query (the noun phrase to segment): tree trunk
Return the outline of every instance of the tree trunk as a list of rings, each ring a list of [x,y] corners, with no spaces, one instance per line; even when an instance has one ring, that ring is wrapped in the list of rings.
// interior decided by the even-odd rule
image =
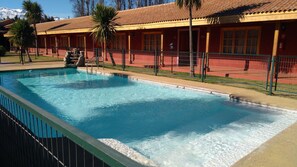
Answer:
[[[29,62],[32,62],[32,60],[29,53],[28,48],[25,49],[28,59]]]
[[[104,62],[106,59],[104,52],[104,42],[100,42],[101,44],[101,54],[103,58]]]
[[[193,56],[193,47],[192,32],[192,5],[190,5],[189,8],[189,43],[190,57],[189,55],[190,61],[190,77],[194,77],[195,76],[194,71]]]
[[[85,6],[84,0],[81,0],[80,5],[81,5],[80,8],[80,12],[81,16],[85,16],[85,9],[84,4]]]
[[[132,9],[132,0],[128,0],[128,9]]]
[[[90,15],[90,0],[85,0],[86,10],[86,15]]]
[[[95,3],[94,0],[92,0],[91,3],[91,13],[92,13],[95,7]]]
[[[36,23],[33,25],[34,27],[35,41],[36,52],[35,59],[37,55],[39,58],[39,53],[38,40],[37,31],[36,27]]]
[[[107,56],[107,44],[105,39],[104,42],[104,56],[106,61],[108,61]]]
[[[20,61],[22,65],[24,64],[23,53],[23,47],[21,47],[20,52]]]
[[[121,0],[116,0],[116,10],[121,10],[121,5],[122,7],[121,3]]]

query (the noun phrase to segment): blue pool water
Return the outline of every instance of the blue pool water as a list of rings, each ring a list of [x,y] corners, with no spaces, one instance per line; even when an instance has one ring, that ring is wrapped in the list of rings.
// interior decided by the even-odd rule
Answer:
[[[114,138],[124,143],[148,157],[161,166],[229,166],[293,123],[297,121],[297,113],[291,112],[277,111],[254,107],[232,102],[226,97],[187,89],[183,89],[140,81],[135,81],[121,77],[89,74],[72,69],[57,69],[53,70],[36,70],[0,73],[0,85],[6,88],[37,105],[67,122],[96,138]]]

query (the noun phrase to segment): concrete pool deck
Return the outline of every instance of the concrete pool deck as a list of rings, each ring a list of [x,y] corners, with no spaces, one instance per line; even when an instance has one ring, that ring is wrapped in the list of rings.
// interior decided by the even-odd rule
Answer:
[[[277,167],[281,166],[288,167],[297,167],[297,123],[295,124],[286,129],[262,145],[254,151],[248,155],[243,158],[233,165],[235,167],[261,167]],[[297,110],[297,100],[281,97],[274,96],[270,96],[251,90],[246,89],[227,86],[204,83],[170,78],[149,75],[123,71],[119,71],[99,68],[98,72],[109,73],[119,73],[127,75],[131,77],[146,80],[155,81],[168,84],[171,84],[188,87],[196,87],[234,95],[235,96],[248,101],[261,104],[278,107],[289,109]],[[43,62],[41,63],[32,63],[23,65],[17,64],[0,64],[0,71],[36,69],[45,68],[58,68],[64,66],[63,62]]]

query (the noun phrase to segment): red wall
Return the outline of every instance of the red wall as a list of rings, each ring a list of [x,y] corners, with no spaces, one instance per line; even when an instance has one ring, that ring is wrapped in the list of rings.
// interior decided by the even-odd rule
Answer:
[[[216,53],[220,53],[221,38],[220,40],[222,28],[247,27],[254,26],[259,26],[261,29],[261,35],[259,47],[259,54],[271,55],[272,51],[274,36],[274,32],[276,23],[272,22],[268,22],[264,23],[258,22],[260,23],[248,23],[228,24],[212,26],[210,28],[210,39],[209,52]],[[128,48],[128,34],[131,34],[131,50],[137,52],[134,52],[134,63],[147,64],[151,64],[153,61],[153,53],[150,53],[138,52],[144,49],[142,47],[143,43],[142,39],[143,35],[143,32],[159,32],[164,34],[163,49],[165,51],[170,51],[169,43],[173,43],[174,48],[173,51],[177,51],[178,37],[178,28],[167,28],[166,29],[138,30],[122,32],[126,34],[126,48]],[[296,45],[297,35],[296,31],[297,29],[297,21],[293,21],[289,22],[285,22],[281,24],[278,53],[280,55],[297,55],[297,49]],[[218,59],[214,59],[210,61],[210,66],[229,66],[241,68],[244,66],[245,62],[244,60],[224,60],[222,58]],[[200,26],[199,47],[199,52],[205,52],[206,40],[206,34],[207,26]],[[87,36],[87,49],[86,56],[90,58],[94,56],[93,50],[94,46],[96,48],[100,47],[100,44],[93,44],[93,40],[89,33]],[[266,67],[266,63],[254,61],[251,61],[250,68],[260,69],[264,69]],[[71,47],[73,48],[77,47],[77,35],[85,35],[83,34],[70,34],[71,38]],[[170,53],[164,53],[165,58],[165,64],[170,64],[172,54],[177,55],[176,53],[171,53],[171,55],[167,55]],[[114,53],[113,55],[117,63],[121,63],[121,59],[122,57],[121,53]],[[48,55],[52,54],[50,46],[50,36],[47,37]],[[60,47],[58,52],[60,56],[64,56],[66,50]],[[40,52],[45,54],[46,50],[41,47]],[[176,64],[177,60],[175,56],[173,62]],[[128,59],[128,53],[126,50],[126,58]],[[57,35],[58,39],[60,38],[60,35]],[[30,51],[34,51],[34,49],[30,49]],[[42,39],[40,42],[44,42]]]

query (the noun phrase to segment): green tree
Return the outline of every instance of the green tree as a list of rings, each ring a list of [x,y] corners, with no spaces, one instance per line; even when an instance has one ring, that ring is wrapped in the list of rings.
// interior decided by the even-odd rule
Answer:
[[[111,7],[107,7],[103,5],[99,4],[98,3],[93,12],[92,17],[94,23],[95,21],[95,25],[93,28],[92,33],[94,40],[96,40],[101,44],[101,48],[102,48],[105,50],[103,51],[105,60],[107,59],[107,51],[106,53],[107,44],[113,40],[116,32],[115,27],[117,25],[115,22],[117,14],[116,10],[115,9]]]
[[[194,6],[197,11],[201,6],[201,0],[176,0],[176,5],[178,5],[180,9],[181,8],[183,7],[188,8],[189,12],[189,47],[190,57],[189,55],[190,61],[190,76],[193,77],[195,76],[194,71],[193,48],[192,31],[192,10]]]
[[[23,4],[23,9],[27,11],[26,12],[25,16],[28,20],[30,24],[33,24],[35,37],[36,57],[37,56],[39,56],[38,43],[37,31],[36,26],[37,23],[41,22],[42,18],[43,11],[40,5],[36,2],[32,2],[29,0],[24,0],[22,6]]]
[[[24,65],[23,52],[26,51],[28,56],[29,62],[33,62],[32,61],[29,54],[28,53],[28,47],[32,46],[33,43],[35,38],[34,33],[33,35],[34,30],[26,20],[18,20],[12,25],[10,31],[9,29],[9,34],[11,34],[12,35],[9,40],[15,46],[19,48],[20,50],[20,62]]]
[[[6,50],[4,46],[0,45],[0,64],[1,62],[1,57],[5,56]]]

